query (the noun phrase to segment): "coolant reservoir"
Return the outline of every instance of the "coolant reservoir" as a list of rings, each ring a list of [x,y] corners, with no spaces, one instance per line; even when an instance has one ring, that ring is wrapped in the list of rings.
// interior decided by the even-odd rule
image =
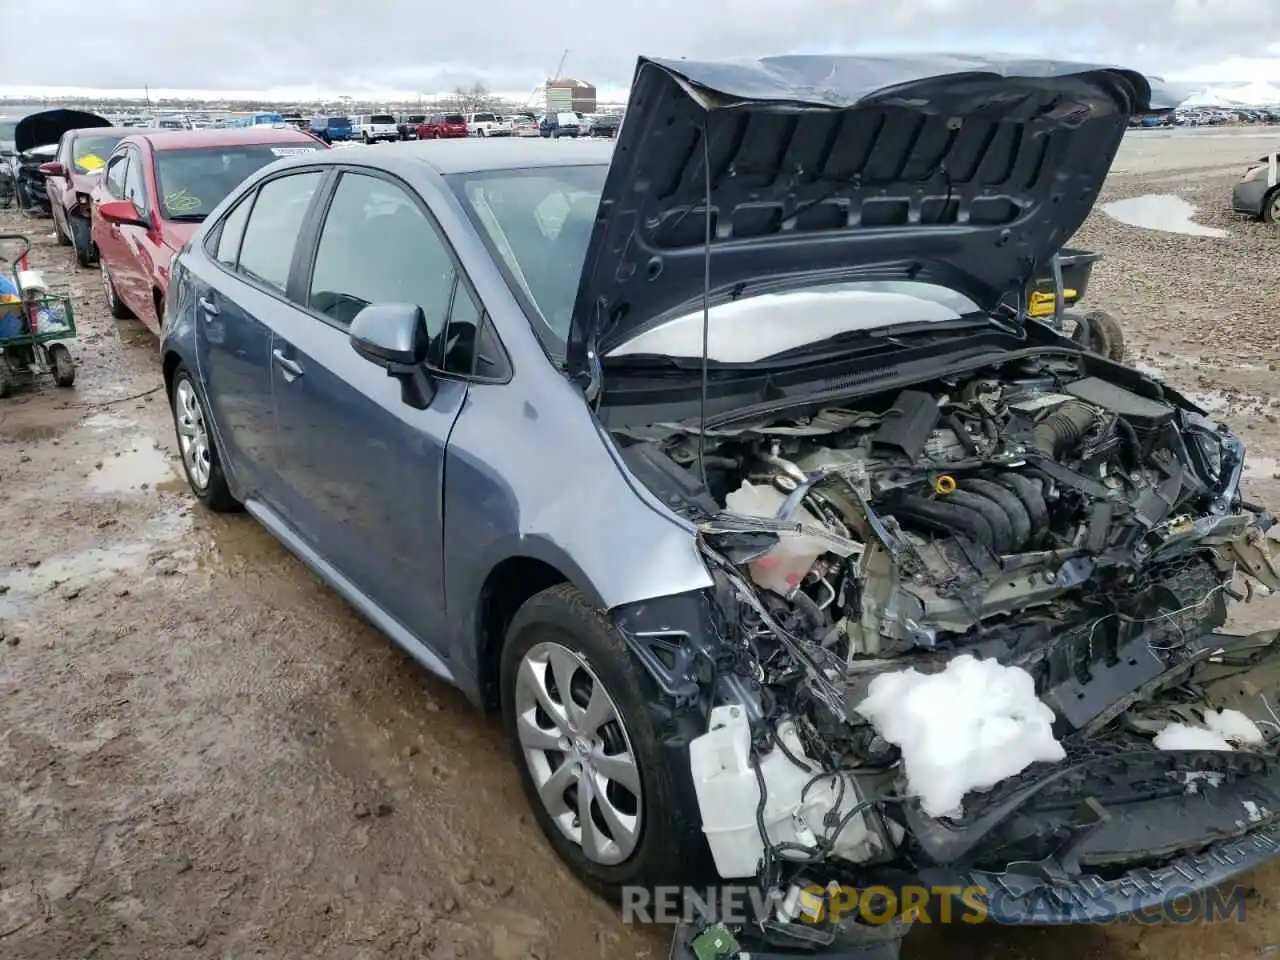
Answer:
[[[777,546],[767,554],[751,562],[748,566],[751,577],[759,586],[784,596],[792,594],[820,556],[830,550],[827,541],[818,538],[792,534],[782,534]],[[739,489],[728,494],[726,498],[726,508],[731,512],[754,517],[774,518],[785,501],[785,495],[771,486],[755,485],[744,481]],[[801,505],[789,519],[822,530],[823,524]]]

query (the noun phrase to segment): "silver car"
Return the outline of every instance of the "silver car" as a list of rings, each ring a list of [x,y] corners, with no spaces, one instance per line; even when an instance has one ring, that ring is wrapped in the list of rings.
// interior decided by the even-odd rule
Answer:
[[[1008,922],[1084,922],[1155,909],[1271,857],[1279,847],[1275,636],[1221,633],[1236,573],[1280,589],[1265,510],[1240,495],[1243,443],[1177,391],[1027,317],[1027,288],[1088,216],[1132,115],[1178,105],[1139,73],[1091,65],[924,56],[918,58],[786,57],[757,62],[641,61],[616,149],[609,143],[410,143],[395,151],[319,151],[280,160],[251,176],[218,206],[172,265],[162,350],[166,386],[190,487],[211,509],[246,509],[423,665],[503,716],[518,774],[549,845],[584,883],[625,902],[664,886],[747,885],[767,895],[752,923],[713,917],[680,928],[677,956],[723,957],[784,947],[893,956],[912,918],[871,925],[833,900],[894,883],[982,893],[984,916]]]

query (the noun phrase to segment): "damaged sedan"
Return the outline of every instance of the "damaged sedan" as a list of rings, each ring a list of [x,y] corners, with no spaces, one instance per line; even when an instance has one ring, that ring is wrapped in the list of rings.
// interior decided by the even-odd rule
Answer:
[[[1267,510],[1241,496],[1244,444],[1183,394],[1028,315],[1031,289],[1091,210],[1131,117],[1178,105],[1156,82],[1121,68],[975,58],[820,57],[725,63],[640,60],[617,147],[504,142],[311,155],[276,162],[232,191],[174,262],[162,354],[178,438],[192,491],[213,509],[245,508],[418,661],[503,716],[522,784],[549,844],[580,879],[611,898],[667,886],[748,885],[769,895],[767,912],[733,925],[709,915],[677,931],[678,957],[896,956],[911,917],[879,925],[823,909],[828,893],[905,885],[986,891],[989,917],[1007,922],[1077,923],[1144,909],[1225,880],[1278,851],[1275,636],[1224,634],[1229,601],[1280,588]]]

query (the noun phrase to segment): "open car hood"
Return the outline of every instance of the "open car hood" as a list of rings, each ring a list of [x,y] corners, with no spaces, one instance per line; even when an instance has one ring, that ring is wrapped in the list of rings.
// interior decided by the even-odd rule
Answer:
[[[598,356],[665,320],[700,307],[703,293],[706,196],[712,208],[710,290],[712,304],[748,294],[850,279],[916,279],[952,287],[988,310],[1027,284],[1088,216],[1133,114],[1174,109],[1186,94],[1133,71],[1107,66],[1021,59],[930,55],[910,57],[791,56],[720,63],[640,58],[584,264],[566,350],[569,374],[598,383]]]
[[[43,145],[56,144],[64,133],[72,129],[107,127],[112,125],[108,120],[96,114],[83,111],[64,109],[55,109],[31,114],[19,121],[15,128],[15,150],[21,153]]]

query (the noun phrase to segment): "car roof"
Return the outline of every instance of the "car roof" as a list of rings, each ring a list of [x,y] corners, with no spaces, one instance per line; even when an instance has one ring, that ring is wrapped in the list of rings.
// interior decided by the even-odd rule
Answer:
[[[114,136],[121,137],[133,135],[138,132],[138,128],[122,127],[93,127],[77,128],[67,132],[71,134],[75,137],[86,136]]]
[[[395,145],[388,151],[422,160],[443,175],[545,166],[606,165],[611,159],[613,143],[605,139],[599,142],[516,138],[470,138],[451,141],[444,140],[412,141]],[[342,156],[349,155],[349,151],[338,151],[340,157],[334,162],[342,162]]]
[[[192,130],[169,130],[149,129],[145,133],[133,129],[130,140],[145,140],[155,151],[164,151],[218,147],[275,144],[317,144],[317,139],[297,129],[260,126],[245,127],[211,128]]]

